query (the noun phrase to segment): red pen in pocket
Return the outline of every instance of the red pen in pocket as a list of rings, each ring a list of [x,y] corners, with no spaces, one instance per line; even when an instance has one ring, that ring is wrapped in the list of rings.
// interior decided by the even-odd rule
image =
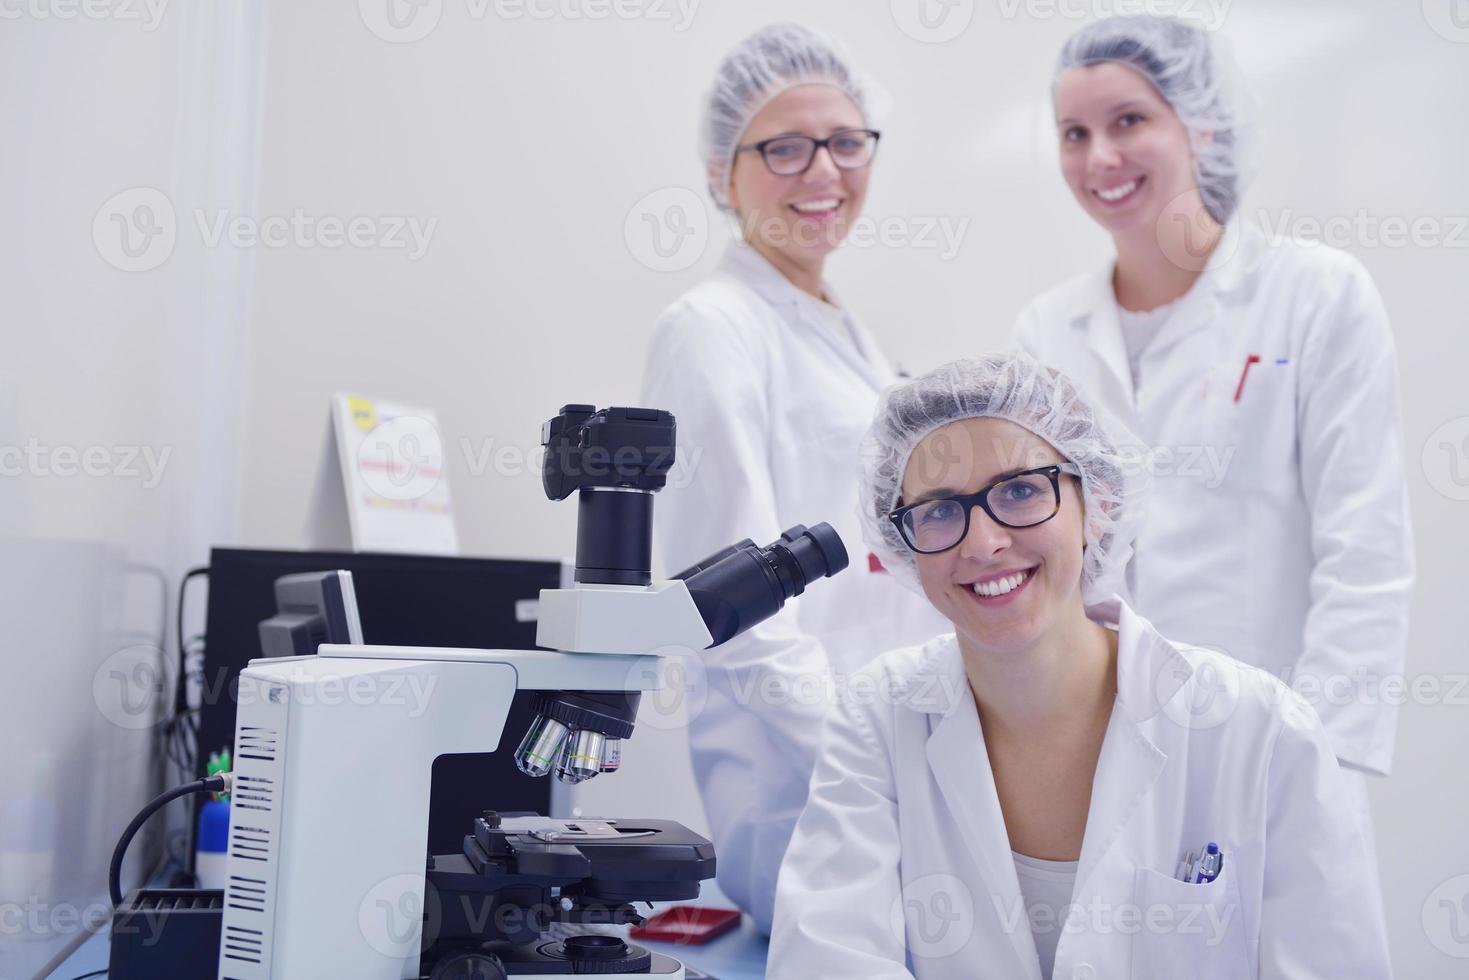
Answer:
[[[1238,403],[1240,401],[1247,376],[1251,365],[1259,363],[1261,359],[1258,354],[1249,354],[1246,359],[1238,384],[1234,397],[1234,402]]]

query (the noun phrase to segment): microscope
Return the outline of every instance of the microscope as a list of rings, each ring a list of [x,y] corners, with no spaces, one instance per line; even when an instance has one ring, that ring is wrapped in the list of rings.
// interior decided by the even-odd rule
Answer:
[[[667,411],[568,404],[542,428],[544,491],[553,502],[579,495],[574,587],[540,592],[536,651],[322,644],[314,656],[254,660],[240,675],[231,818],[217,977],[223,980],[350,980],[560,978],[588,974],[682,980],[683,964],[601,930],[554,939],[552,925],[641,923],[634,903],[693,899],[716,867],[711,843],[675,822],[652,819],[560,819],[487,810],[474,819],[459,854],[426,855],[431,764],[441,754],[492,751],[501,745],[508,711],[516,691],[536,691],[537,716],[515,751],[520,771],[576,783],[618,770],[622,743],[633,734],[641,692],[662,687],[664,656],[714,647],[774,614],[812,582],[845,569],[848,559],[839,536],[826,524],[793,527],[766,548],[742,540],[665,582],[650,579],[653,501],[674,463],[675,419]]]

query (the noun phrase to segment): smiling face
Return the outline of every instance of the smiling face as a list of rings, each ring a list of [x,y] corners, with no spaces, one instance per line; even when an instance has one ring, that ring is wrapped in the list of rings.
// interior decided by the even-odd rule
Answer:
[[[731,174],[729,200],[740,216],[746,239],[769,257],[772,250],[779,264],[805,269],[815,268],[841,243],[863,208],[871,166],[848,170],[837,169],[827,149],[819,149],[805,173],[785,176],[772,174],[757,151],[737,153]],[[741,145],[750,145],[782,135],[805,135],[819,140],[839,131],[867,127],[859,109],[847,95],[828,85],[812,84],[793,87],[770,101],[751,121],[741,139]]]
[[[1084,506],[1079,484],[1065,475],[1060,479],[1060,510],[1050,521],[1018,530],[998,524],[978,506],[971,511],[968,533],[956,547],[934,555],[915,554],[919,580],[930,603],[952,622],[963,643],[989,652],[1020,653],[1077,616],[1082,607],[1080,587],[1084,538]],[[911,503],[948,495],[973,493],[1016,471],[1064,462],[1052,446],[1028,430],[1004,419],[970,418],[948,424],[927,435],[915,449],[906,467],[901,502]]]
[[[1128,66],[1111,62],[1075,67],[1063,73],[1056,86],[1055,105],[1063,177],[1079,204],[1114,237],[1142,231],[1152,235],[1167,211],[1193,216],[1202,208],[1194,170],[1194,158],[1186,126],[1148,80]]]

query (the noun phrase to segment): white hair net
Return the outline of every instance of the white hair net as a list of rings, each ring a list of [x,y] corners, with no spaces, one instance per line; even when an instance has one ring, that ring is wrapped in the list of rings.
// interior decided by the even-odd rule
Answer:
[[[954,421],[979,417],[1004,418],[1034,433],[1080,469],[1085,515],[1085,546],[1081,586],[1086,605],[1105,600],[1120,589],[1149,487],[1148,471],[1141,444],[1119,442],[1068,377],[1019,350],[959,360],[912,380],[889,387],[881,397],[861,450],[861,515],[866,543],[901,584],[920,592],[914,556],[887,516],[897,505],[910,454],[926,435]]]
[[[700,131],[700,151],[709,176],[711,193],[721,208],[729,208],[728,189],[736,150],[749,123],[766,104],[786,90],[804,84],[826,84],[849,96],[869,123],[874,119],[874,101],[882,101],[875,83],[861,75],[840,42],[806,26],[789,22],[767,26],[738,44],[722,61],[705,101]]]
[[[1232,63],[1203,29],[1180,20],[1146,15],[1105,18],[1081,29],[1066,42],[1058,61],[1052,86],[1070,68],[1108,62],[1127,65],[1151,82],[1189,130],[1195,162],[1195,178],[1204,204],[1212,218],[1223,225],[1235,212],[1239,203],[1244,141],[1249,129],[1241,117],[1245,93]]]

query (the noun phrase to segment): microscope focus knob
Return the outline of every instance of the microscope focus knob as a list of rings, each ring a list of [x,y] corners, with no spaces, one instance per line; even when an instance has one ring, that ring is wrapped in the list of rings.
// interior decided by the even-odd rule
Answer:
[[[594,935],[569,936],[566,940],[542,948],[542,952],[553,958],[568,961],[573,974],[626,974],[649,973],[653,959],[646,948],[629,944],[614,936]]]
[[[487,952],[473,951],[463,951],[441,959],[434,967],[430,975],[430,980],[508,980],[508,975],[499,957]]]

